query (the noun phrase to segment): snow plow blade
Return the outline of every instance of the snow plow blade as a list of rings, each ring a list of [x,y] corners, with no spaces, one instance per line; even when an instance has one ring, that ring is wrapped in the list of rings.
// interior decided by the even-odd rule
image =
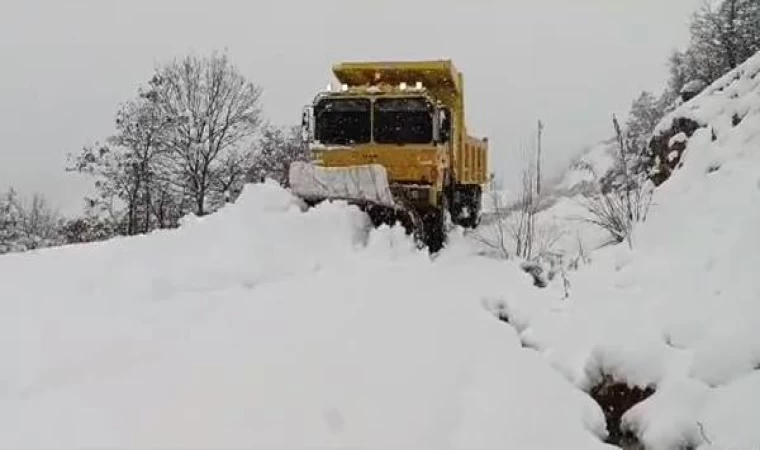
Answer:
[[[336,167],[324,167],[305,162],[295,162],[290,166],[289,177],[290,191],[311,207],[323,201],[344,201],[359,208],[367,214],[375,227],[385,224],[392,226],[399,224],[409,233],[419,235],[421,228],[421,221],[416,211],[397,201],[392,194],[385,167],[377,164]]]
[[[386,169],[380,165],[367,165],[343,167],[323,167],[304,162],[295,162],[290,166],[289,179],[290,188],[292,193],[308,202],[327,200],[344,200],[351,203],[365,203],[383,206],[390,208],[397,208],[389,184]]]

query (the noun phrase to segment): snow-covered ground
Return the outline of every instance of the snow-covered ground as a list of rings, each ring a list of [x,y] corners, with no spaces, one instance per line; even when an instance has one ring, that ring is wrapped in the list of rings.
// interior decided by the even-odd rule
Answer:
[[[598,405],[548,366],[534,350],[523,349],[513,329],[496,319],[487,308],[491,301],[513,297],[548,303],[551,299],[533,288],[528,277],[510,263],[476,257],[462,240],[434,262],[397,231],[386,228],[367,234],[365,217],[357,211],[339,204],[326,204],[305,213],[288,193],[271,184],[250,185],[237,204],[203,220],[187,222],[178,231],[3,257],[0,261],[3,294],[0,311],[0,447],[17,449],[130,448],[259,448],[264,449],[329,448],[403,449],[414,448],[603,448],[604,420]]]
[[[325,204],[306,212],[289,193],[270,183],[249,186],[236,204],[201,220],[188,220],[176,231],[0,257],[0,447],[9,449],[152,448],[357,449],[604,449],[605,425],[602,409],[585,392],[605,378],[654,389],[656,393],[624,414],[623,422],[649,449],[750,450],[760,447],[760,280],[755,273],[760,265],[760,64],[759,55],[665,118],[661,130],[673,118],[686,114],[705,126],[688,139],[682,167],[656,192],[650,218],[635,231],[632,250],[624,245],[597,250],[588,264],[568,273],[569,286],[558,278],[546,289],[536,289],[514,262],[481,257],[470,239],[455,233],[446,249],[433,259],[396,229],[369,230],[365,216],[341,203]],[[493,311],[501,310],[510,324],[497,320]]]

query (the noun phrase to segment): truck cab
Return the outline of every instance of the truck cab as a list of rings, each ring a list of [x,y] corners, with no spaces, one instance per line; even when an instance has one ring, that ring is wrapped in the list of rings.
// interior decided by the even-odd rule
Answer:
[[[378,164],[385,169],[395,201],[416,209],[436,208],[440,201],[439,195],[444,185],[443,171],[449,166],[449,156],[451,122],[447,108],[427,92],[423,86],[375,86],[371,88],[346,86],[342,91],[320,93],[306,112],[307,141],[314,163],[326,167],[345,167],[361,165]]]
[[[303,188],[296,192],[303,197],[336,198],[405,210],[414,214],[423,222],[434,222],[433,227],[443,227],[442,223],[448,215],[456,225],[476,226],[479,215],[482,186],[486,181],[487,141],[468,137],[465,127],[462,76],[449,61],[341,63],[332,68],[340,86],[321,91],[303,111],[303,135],[312,159],[309,175],[321,179],[307,187],[304,167],[299,166],[295,178]]]

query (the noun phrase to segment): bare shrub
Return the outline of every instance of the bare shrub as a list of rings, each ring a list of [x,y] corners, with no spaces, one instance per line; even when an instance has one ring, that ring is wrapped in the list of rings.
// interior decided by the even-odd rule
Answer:
[[[616,167],[613,173],[612,180],[602,184],[594,191],[585,195],[584,206],[591,217],[583,219],[608,231],[617,242],[627,242],[632,249],[632,233],[634,224],[645,221],[652,201],[653,187],[643,174],[638,174],[631,168],[636,166],[636,159],[640,154],[632,150],[624,138],[617,118],[613,116],[613,123],[615,128],[619,150],[616,156]]]
[[[496,182],[494,176],[492,175],[489,182],[489,193],[488,200],[492,209],[491,217],[482,223],[473,235],[476,240],[502,259],[510,259],[510,252],[508,249],[508,231],[506,219],[509,214],[508,210],[501,197],[499,187]]]
[[[539,216],[542,206],[541,197],[537,196],[534,190],[535,186],[532,169],[527,169],[523,174],[523,181],[521,190],[517,200],[507,204],[502,198],[496,185],[492,179],[489,198],[493,211],[488,220],[481,224],[474,235],[476,240],[495,253],[499,257],[508,259],[512,256],[529,261],[535,261],[539,259],[546,258],[555,250],[557,245],[564,235],[562,228],[553,221],[543,219]]]

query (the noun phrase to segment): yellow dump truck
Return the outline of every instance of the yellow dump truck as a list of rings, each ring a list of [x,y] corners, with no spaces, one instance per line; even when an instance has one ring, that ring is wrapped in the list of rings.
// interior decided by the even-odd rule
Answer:
[[[343,200],[359,206],[369,214],[375,224],[400,221],[434,252],[445,243],[448,216],[453,224],[465,227],[476,227],[480,219],[482,191],[488,179],[488,140],[468,136],[465,120],[463,76],[449,60],[395,62],[346,62],[335,65],[332,70],[340,86],[321,91],[303,111],[303,132],[312,161],[295,163],[290,168],[290,190],[311,205],[326,200]]]

